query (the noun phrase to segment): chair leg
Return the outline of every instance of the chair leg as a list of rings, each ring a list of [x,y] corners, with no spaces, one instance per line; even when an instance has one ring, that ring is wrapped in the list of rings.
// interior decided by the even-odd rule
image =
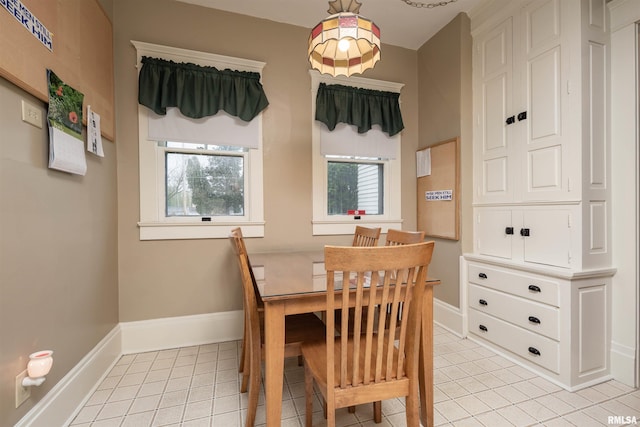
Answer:
[[[335,407],[330,407],[330,405],[327,405],[327,421],[326,423],[327,427],[335,427],[336,423],[335,414]]]
[[[303,366],[304,363],[302,355],[298,355],[298,366]]]
[[[406,399],[406,421],[407,427],[420,427],[419,408],[418,395],[409,395]]]
[[[382,419],[381,410],[381,401],[375,401],[377,402],[373,402],[373,406],[374,420],[375,423],[380,424]]]
[[[246,327],[243,332],[242,349],[241,355],[239,363],[239,367],[238,372],[241,373],[244,371],[244,367],[245,357],[247,342],[247,332]]]
[[[246,419],[246,427],[252,426],[255,424],[259,395],[261,380],[261,364],[260,353],[255,354],[251,354],[251,359],[248,361],[250,364],[247,370],[251,372],[249,376],[250,381],[248,399],[248,403]],[[252,353],[249,348],[249,353]]]
[[[312,427],[313,401],[313,378],[309,369],[307,365],[304,363],[305,373],[305,399],[306,397],[305,406],[305,427]]]
[[[249,340],[245,338],[243,349],[243,355],[242,362],[243,366],[242,375],[242,380],[240,390],[241,394],[242,393],[246,392],[248,388],[248,384],[251,376],[251,372],[252,368],[251,363],[251,351],[249,347],[248,349],[249,344]],[[260,371],[258,369],[258,377]]]

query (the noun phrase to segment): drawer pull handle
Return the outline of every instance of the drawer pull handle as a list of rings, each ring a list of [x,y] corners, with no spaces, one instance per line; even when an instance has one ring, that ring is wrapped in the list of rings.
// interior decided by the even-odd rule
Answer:
[[[542,355],[541,354],[539,350],[534,347],[529,347],[528,350],[531,354],[538,356]]]
[[[486,300],[482,299],[480,299],[479,302],[479,304],[483,306],[487,306],[488,304]]]
[[[487,332],[488,330],[488,328],[487,327],[483,325],[479,325],[479,329],[484,332]]]
[[[533,316],[529,316],[528,318],[529,322],[537,324],[540,324],[541,322],[538,318]]]
[[[479,278],[483,279],[487,279],[488,278],[486,274],[484,273],[480,273],[478,274]]]
[[[535,292],[541,292],[541,288],[535,285],[529,285],[528,288],[530,291]]]

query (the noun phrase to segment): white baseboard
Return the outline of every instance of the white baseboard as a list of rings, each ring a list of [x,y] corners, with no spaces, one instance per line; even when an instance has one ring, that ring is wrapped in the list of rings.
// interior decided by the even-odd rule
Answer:
[[[640,386],[637,382],[638,374],[636,371],[637,362],[636,357],[637,357],[635,349],[612,341],[610,355],[611,367],[611,373],[614,379],[627,385],[632,387],[636,387]]]
[[[242,339],[243,317],[243,310],[227,312],[120,323],[66,375],[13,427],[47,427],[68,425],[83,406],[96,388],[122,355],[133,353],[228,341]]]
[[[122,354],[120,327],[118,325],[110,332],[75,366],[13,427],[47,427],[68,425],[77,411],[84,403],[103,378],[110,370]]]
[[[154,319],[150,320],[120,323],[122,334],[122,346],[123,354],[134,353],[228,341],[241,339],[243,330],[243,310],[168,318]]]
[[[465,329],[466,321],[466,317],[459,308],[453,306],[434,297],[434,322],[447,329],[458,336],[463,337],[466,335]]]

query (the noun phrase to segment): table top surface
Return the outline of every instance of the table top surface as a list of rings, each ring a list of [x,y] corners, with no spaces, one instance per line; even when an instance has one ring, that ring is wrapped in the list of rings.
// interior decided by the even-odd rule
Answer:
[[[254,253],[248,254],[261,297],[265,301],[286,297],[323,294],[326,292],[326,272],[324,264],[324,250],[312,250],[308,251],[275,252],[267,253]],[[439,279],[428,278],[427,283],[431,285],[439,284]]]

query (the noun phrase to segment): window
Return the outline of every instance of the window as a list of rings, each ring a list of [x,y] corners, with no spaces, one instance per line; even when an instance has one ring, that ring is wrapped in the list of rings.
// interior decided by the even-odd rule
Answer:
[[[350,212],[355,215],[355,211],[363,212],[367,215],[380,215],[384,213],[384,194],[383,190],[384,176],[384,163],[380,160],[364,160],[347,158],[343,160],[334,159],[327,155],[327,212],[328,216],[339,215],[348,215]]]
[[[333,131],[329,131],[326,125],[315,120],[315,98],[320,83],[336,84],[383,91],[400,92],[401,84],[354,77],[346,78],[322,75],[315,71],[310,71],[312,82],[312,108],[313,128],[312,132],[313,156],[313,235],[352,234],[356,224],[384,228],[401,228],[401,206],[400,134],[390,137],[375,126],[365,134],[359,134],[354,126],[339,122]]]
[[[159,116],[147,107],[139,105],[140,217],[140,240],[219,238],[226,238],[233,227],[241,226],[246,237],[264,237],[261,114],[248,123],[221,111],[214,116],[198,119],[190,119],[181,115],[177,108],[167,108],[167,116]],[[159,58],[176,62],[243,71],[261,72],[264,63],[132,41],[137,50],[139,66],[142,56]]]
[[[245,154],[241,148],[232,146],[227,147],[175,142],[159,143],[159,151],[164,153],[164,186],[165,214],[166,218],[200,217],[206,219],[227,217],[230,221],[234,217],[243,217],[245,210],[244,190],[245,186],[244,172]]]

